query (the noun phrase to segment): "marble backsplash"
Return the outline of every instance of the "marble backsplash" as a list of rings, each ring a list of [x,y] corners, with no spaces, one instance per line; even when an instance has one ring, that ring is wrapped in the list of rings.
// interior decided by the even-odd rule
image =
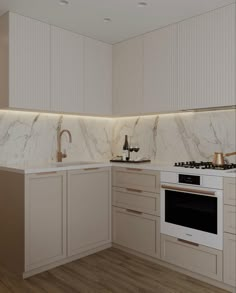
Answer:
[[[140,146],[140,151],[138,155],[148,157],[155,163],[172,163],[176,161],[197,160],[211,160],[212,156],[215,151],[232,152],[236,150],[236,110],[230,110],[209,112],[169,114],[136,117],[116,118],[100,118],[65,115],[8,111],[2,110],[0,113],[0,164],[11,164],[28,162],[35,163],[55,160],[57,147],[57,128],[68,129],[71,131],[73,140],[70,145],[67,135],[63,135],[62,142],[62,150],[66,149],[68,156],[67,160],[71,161],[76,160],[92,160],[96,161],[109,160],[112,156],[121,154],[125,134],[132,138],[133,142],[138,142]],[[231,162],[235,162],[236,156],[229,158]]]

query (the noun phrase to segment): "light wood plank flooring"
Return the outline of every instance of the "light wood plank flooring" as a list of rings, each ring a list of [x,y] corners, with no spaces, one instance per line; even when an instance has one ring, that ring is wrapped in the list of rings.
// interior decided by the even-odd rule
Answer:
[[[25,280],[20,279],[0,268],[0,293],[6,293],[10,292],[19,293],[73,293],[77,292],[84,293],[106,293],[110,292],[119,293],[195,293],[226,293],[227,291],[222,290],[196,280],[153,263],[121,251],[115,248],[111,248],[106,250],[40,274]]]

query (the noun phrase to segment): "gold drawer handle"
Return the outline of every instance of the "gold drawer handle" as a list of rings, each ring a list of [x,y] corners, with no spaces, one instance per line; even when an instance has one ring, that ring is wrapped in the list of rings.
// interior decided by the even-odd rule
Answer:
[[[199,245],[199,244],[185,240],[177,238],[179,239],[176,239],[180,242],[194,246],[198,247]]]
[[[57,172],[55,171],[51,171],[53,172],[44,172],[36,173],[36,175],[48,175],[57,174]]]
[[[126,170],[131,171],[143,171],[143,169],[135,168],[126,168]]]
[[[141,193],[144,191],[140,190],[131,188],[126,188],[127,191],[134,192]]]
[[[140,215],[144,214],[143,213],[135,210],[130,209],[126,209],[126,211],[132,213]]]

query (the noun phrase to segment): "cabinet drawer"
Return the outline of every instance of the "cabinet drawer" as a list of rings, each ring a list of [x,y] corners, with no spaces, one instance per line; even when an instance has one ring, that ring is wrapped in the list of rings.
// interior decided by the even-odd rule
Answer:
[[[236,206],[236,178],[224,178],[224,204],[232,205]]]
[[[128,188],[113,188],[113,205],[116,206],[124,208],[131,209],[154,215],[159,215],[160,213],[160,198],[159,194],[143,192],[143,191],[138,192],[134,192]]]
[[[236,206],[224,205],[224,231],[227,232],[234,234],[236,234]]]
[[[140,212],[133,212],[127,209],[123,209],[114,207],[113,210],[113,242],[123,246],[137,251],[144,254],[155,257],[160,257],[160,222],[159,217],[144,214]]]
[[[236,235],[225,233],[224,236],[224,282],[229,285],[234,286],[236,286],[236,267],[235,263],[236,257]]]
[[[140,169],[124,168],[116,168],[114,169],[113,170],[113,186],[118,187],[131,188],[140,191],[140,190],[150,192],[159,192],[160,188],[160,173],[155,171],[149,171]]]
[[[161,234],[161,258],[165,261],[193,272],[198,273],[211,278],[221,281],[222,279],[222,253],[221,251],[204,246],[195,244],[189,244],[184,241],[183,242],[179,239]]]

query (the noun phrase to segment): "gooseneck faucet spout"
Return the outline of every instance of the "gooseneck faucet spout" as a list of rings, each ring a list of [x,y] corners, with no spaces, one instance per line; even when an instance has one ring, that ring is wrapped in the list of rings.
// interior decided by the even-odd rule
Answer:
[[[65,129],[61,131],[59,130],[61,129],[58,129],[57,138],[57,162],[62,162],[62,159],[67,157],[67,154],[66,153],[62,153],[61,148],[61,138],[63,134],[63,133],[67,133],[69,137],[69,141],[71,144],[72,140],[72,136],[69,130]]]

